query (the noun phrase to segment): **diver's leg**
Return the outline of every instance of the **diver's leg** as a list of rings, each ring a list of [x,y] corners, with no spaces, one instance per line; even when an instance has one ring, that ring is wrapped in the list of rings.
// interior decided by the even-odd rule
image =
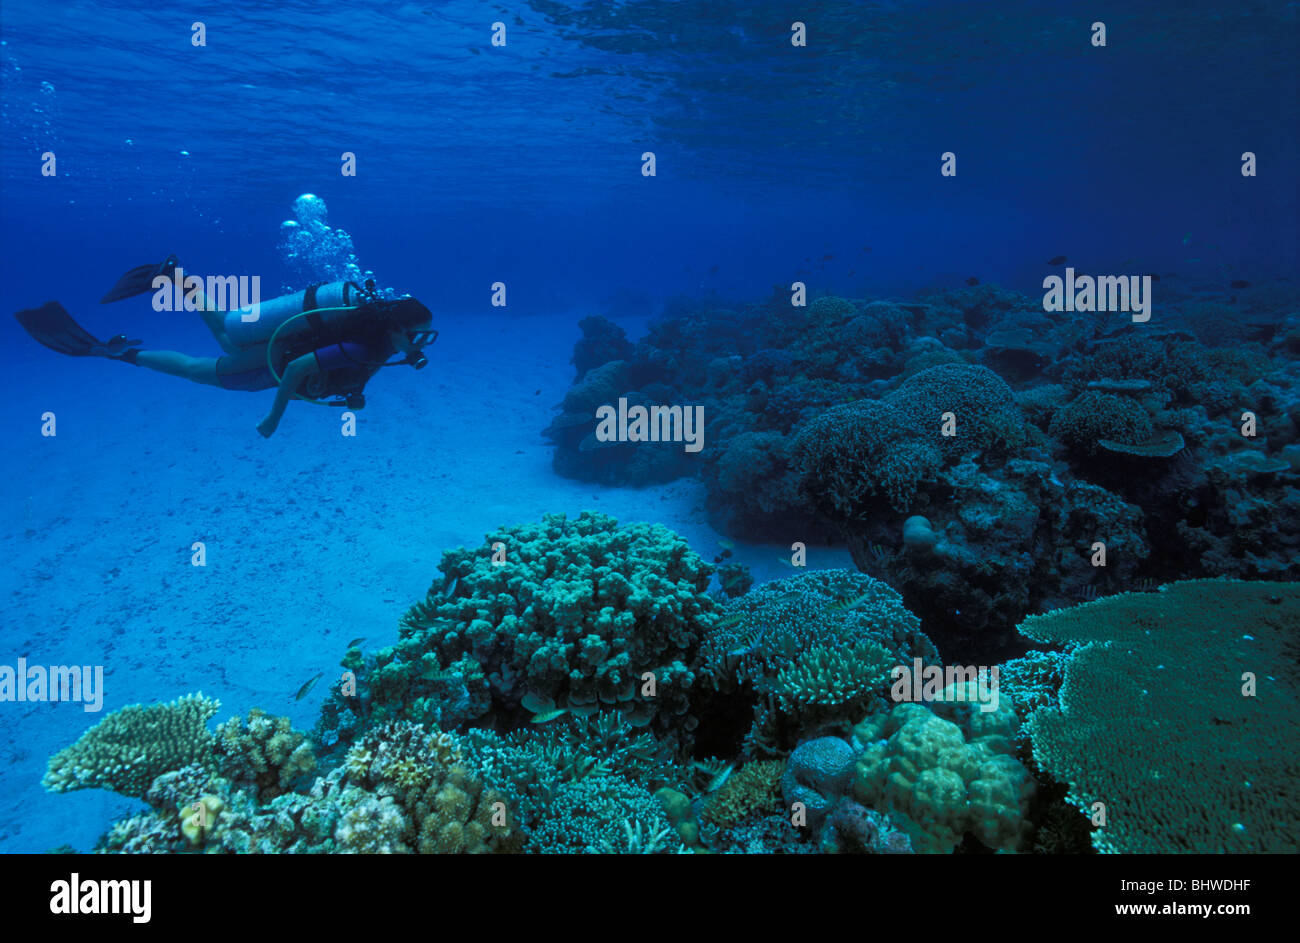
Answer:
[[[198,310],[204,322],[224,352],[231,354],[238,353],[240,348],[231,341],[225,330],[225,322],[226,312],[221,311],[200,291],[196,299]]]
[[[183,378],[198,383],[217,386],[221,385],[218,377],[215,358],[195,358],[179,352],[151,350],[142,350],[137,352],[133,363],[164,374]]]

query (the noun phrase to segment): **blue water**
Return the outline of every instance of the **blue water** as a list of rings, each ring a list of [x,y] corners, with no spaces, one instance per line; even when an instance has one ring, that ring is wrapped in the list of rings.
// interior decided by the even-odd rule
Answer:
[[[1045,259],[1064,254],[1083,272],[1163,271],[1208,281],[1294,279],[1297,267],[1300,6],[1294,3],[814,2],[441,3],[345,4],[227,2],[200,14],[185,4],[7,1],[0,11],[2,92],[0,306],[11,312],[56,298],[97,336],[126,332],[152,348],[219,354],[197,316],[154,312],[145,300],[95,304],[125,269],[175,252],[192,272],[261,275],[264,296],[302,287],[314,274],[282,248],[281,227],[301,193],[318,194],[364,272],[426,303],[442,333],[425,371],[387,370],[372,382],[358,438],[339,437],[337,412],[293,403],[274,439],[253,431],[272,395],[224,392],[112,363],[61,357],[34,344],[10,318],[0,320],[4,572],[1,662],[104,663],[107,710],[200,690],[223,699],[222,719],[259,704],[310,728],[320,697],[294,702],[292,693],[360,634],[387,645],[403,609],[425,592],[442,548],[479,541],[488,527],[591,506],[674,526],[695,543],[713,542],[691,481],[645,490],[595,488],[555,477],[540,433],[573,377],[568,361],[580,317],[603,312],[635,336],[672,296],[757,300],[798,278],[845,297],[882,297],[977,279],[1039,294]],[[44,760],[97,718],[72,705],[0,704],[0,851],[38,851],[67,842],[82,848],[133,803],[105,793],[44,794]],[[192,541],[207,540],[214,565],[189,567]],[[808,24],[807,48],[788,42],[795,14]],[[1108,25],[1107,47],[1089,45],[1093,20]],[[206,47],[190,44],[194,18],[206,18]],[[44,411],[58,415],[58,437],[39,435]],[[1240,174],[1242,152],[1258,154],[1258,176]],[[944,151],[957,154],[957,177],[939,175]],[[509,286],[506,308],[491,306],[493,282]],[[342,153],[356,154],[356,177],[340,175]],[[56,154],[57,177],[41,176],[43,153]],[[494,20],[505,22],[506,46],[490,44]],[[642,176],[645,151],[656,155],[656,176]]]

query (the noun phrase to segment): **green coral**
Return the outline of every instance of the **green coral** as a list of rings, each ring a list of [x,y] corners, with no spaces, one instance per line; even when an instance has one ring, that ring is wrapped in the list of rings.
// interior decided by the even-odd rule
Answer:
[[[820,646],[803,653],[778,673],[774,686],[778,704],[785,711],[804,711],[816,707],[843,709],[853,706],[860,707],[884,685],[890,670],[897,662],[889,650],[876,642],[866,641],[843,648]]]
[[[292,729],[288,717],[270,715],[258,708],[252,708],[245,725],[237,716],[218,726],[215,747],[221,774],[232,781],[255,784],[260,799],[269,799],[286,792],[294,779],[315,770],[316,758],[305,734]]]
[[[968,833],[993,850],[1016,851],[1024,845],[1031,831],[1028,813],[1035,781],[1014,756],[1014,737],[1018,722],[1009,700],[1000,696],[998,710],[986,714],[978,710],[959,711],[954,708],[967,705],[976,692],[970,683],[962,693],[950,685],[932,710],[920,704],[900,703],[889,712],[871,715],[854,729],[854,738],[864,746],[853,771],[852,790],[856,800],[869,808],[893,812],[910,836],[915,850],[925,853],[951,853]],[[946,711],[964,723],[941,716]]]
[[[444,553],[440,568],[445,576],[404,618],[398,644],[380,651],[368,683],[376,714],[426,720],[417,704],[442,677],[441,669],[469,656],[478,664],[491,687],[490,708],[510,719],[519,716],[521,702],[550,703],[580,715],[618,707],[630,723],[683,729],[695,674],[686,665],[703,629],[713,622],[715,605],[706,592],[713,570],[676,535],[660,525],[636,524],[620,529],[613,518],[585,511],[576,521],[552,514],[539,523],[494,531],[478,550],[461,548]],[[646,671],[655,674],[655,696],[641,696]]]
[[[564,785],[559,789],[541,821],[533,831],[526,850],[537,853],[623,853],[668,852],[680,850],[681,846],[660,802],[642,786],[619,776],[606,775],[590,777]]]
[[[1295,720],[1300,714],[1300,676],[1295,665],[1294,640],[1300,629],[1300,584],[1197,579],[1163,586],[1157,593],[1124,594],[1026,619],[1019,631],[1037,642],[1079,646],[1068,665],[1058,707],[1036,711],[1028,722],[1037,764],[1070,787],[1069,801],[1091,816],[1095,801],[1105,804],[1105,825],[1093,832],[1093,844],[1101,851],[1131,853],[1294,853],[1300,849],[1300,800],[1293,785],[1300,777]],[[1252,697],[1243,692],[1243,673],[1252,672],[1257,689]]]
[[[760,760],[746,763],[718,789],[707,796],[703,802],[699,817],[702,823],[717,828],[729,828],[754,813],[766,815],[778,810],[781,796],[781,779],[786,767],[784,760]]]
[[[143,798],[156,777],[194,763],[209,765],[213,757],[213,735],[205,726],[219,709],[220,703],[199,693],[182,697],[167,704],[131,705],[109,714],[83,734],[80,739],[51,758],[42,784],[50,792],[64,792],[86,788],[104,788],[128,797]]]

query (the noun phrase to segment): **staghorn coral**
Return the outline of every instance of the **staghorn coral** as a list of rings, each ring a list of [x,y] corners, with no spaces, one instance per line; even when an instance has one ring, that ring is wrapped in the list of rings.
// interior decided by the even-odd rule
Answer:
[[[297,777],[312,772],[316,767],[316,758],[304,733],[293,730],[287,717],[270,715],[258,708],[252,708],[245,726],[237,716],[217,726],[217,736],[214,746],[220,772],[226,778],[238,783],[251,783],[256,786],[259,799],[268,800],[287,791],[291,782]]]
[[[908,702],[867,718],[854,731],[855,740],[864,746],[855,768],[851,787],[854,798],[868,808],[891,811],[911,838],[914,850],[924,853],[952,853],[968,832],[991,849],[1012,851],[1020,849],[1030,831],[1027,814],[1034,787],[1031,775],[1014,757],[1013,736],[1018,723],[1008,699],[1000,698],[999,710],[987,715],[975,710],[953,710],[956,706],[970,707],[950,685],[932,709]],[[965,723],[953,722],[936,712],[947,710]]]
[[[659,801],[643,787],[620,776],[606,775],[589,777],[560,787],[539,823],[533,830],[525,850],[536,853],[617,853],[646,850],[644,837],[649,836],[655,852],[676,852],[682,847]],[[637,834],[643,837],[641,845],[633,849],[629,844]]]
[[[62,792],[86,788],[105,788],[128,797],[143,798],[156,777],[196,762],[205,765],[212,763],[213,736],[205,726],[219,708],[219,702],[197,693],[160,705],[130,705],[110,714],[84,733],[79,740],[50,759],[43,784],[47,791]]]
[[[550,514],[541,523],[503,529],[489,535],[483,548],[446,551],[440,567],[445,576],[404,618],[399,643],[378,653],[367,691],[375,716],[425,720],[428,712],[418,709],[419,698],[431,696],[440,669],[468,656],[477,662],[491,687],[490,708],[503,721],[519,718],[524,697],[584,715],[618,707],[630,723],[682,732],[693,726],[686,719],[694,673],[686,664],[701,631],[713,622],[715,605],[706,592],[713,569],[690,550],[685,542],[661,525],[635,524],[621,529],[606,515],[584,512],[578,520]],[[643,673],[655,673],[655,697],[642,696]],[[494,563],[493,544],[503,547],[504,563]]]
[[[1036,763],[1057,779],[1070,785],[1069,800],[1090,814],[1094,801],[1105,803],[1106,825],[1093,831],[1093,846],[1104,852],[1293,853],[1300,849],[1300,804],[1293,787],[1300,773],[1294,719],[1300,711],[1300,681],[1294,657],[1294,638],[1300,627],[1300,585],[1291,583],[1196,580],[1173,583],[1149,594],[1124,594],[1026,619],[1019,630],[1034,641],[1077,647],[1067,665],[1059,705],[1034,712],[1028,724]],[[1258,689],[1252,697],[1243,693],[1243,673],[1252,672]]]

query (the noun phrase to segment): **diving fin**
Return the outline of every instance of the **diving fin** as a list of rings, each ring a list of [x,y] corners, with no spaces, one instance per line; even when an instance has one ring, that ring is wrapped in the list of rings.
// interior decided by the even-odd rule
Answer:
[[[102,356],[134,362],[133,350],[140,340],[129,340],[123,335],[119,335],[106,342],[98,339],[81,327],[57,301],[50,301],[38,308],[19,311],[14,316],[32,338],[52,350],[70,356]]]
[[[160,276],[174,279],[174,274],[179,262],[175,255],[169,255],[162,263],[139,266],[128,271],[121,277],[112,289],[101,298],[99,303],[104,304],[145,293],[154,289],[154,280]]]

